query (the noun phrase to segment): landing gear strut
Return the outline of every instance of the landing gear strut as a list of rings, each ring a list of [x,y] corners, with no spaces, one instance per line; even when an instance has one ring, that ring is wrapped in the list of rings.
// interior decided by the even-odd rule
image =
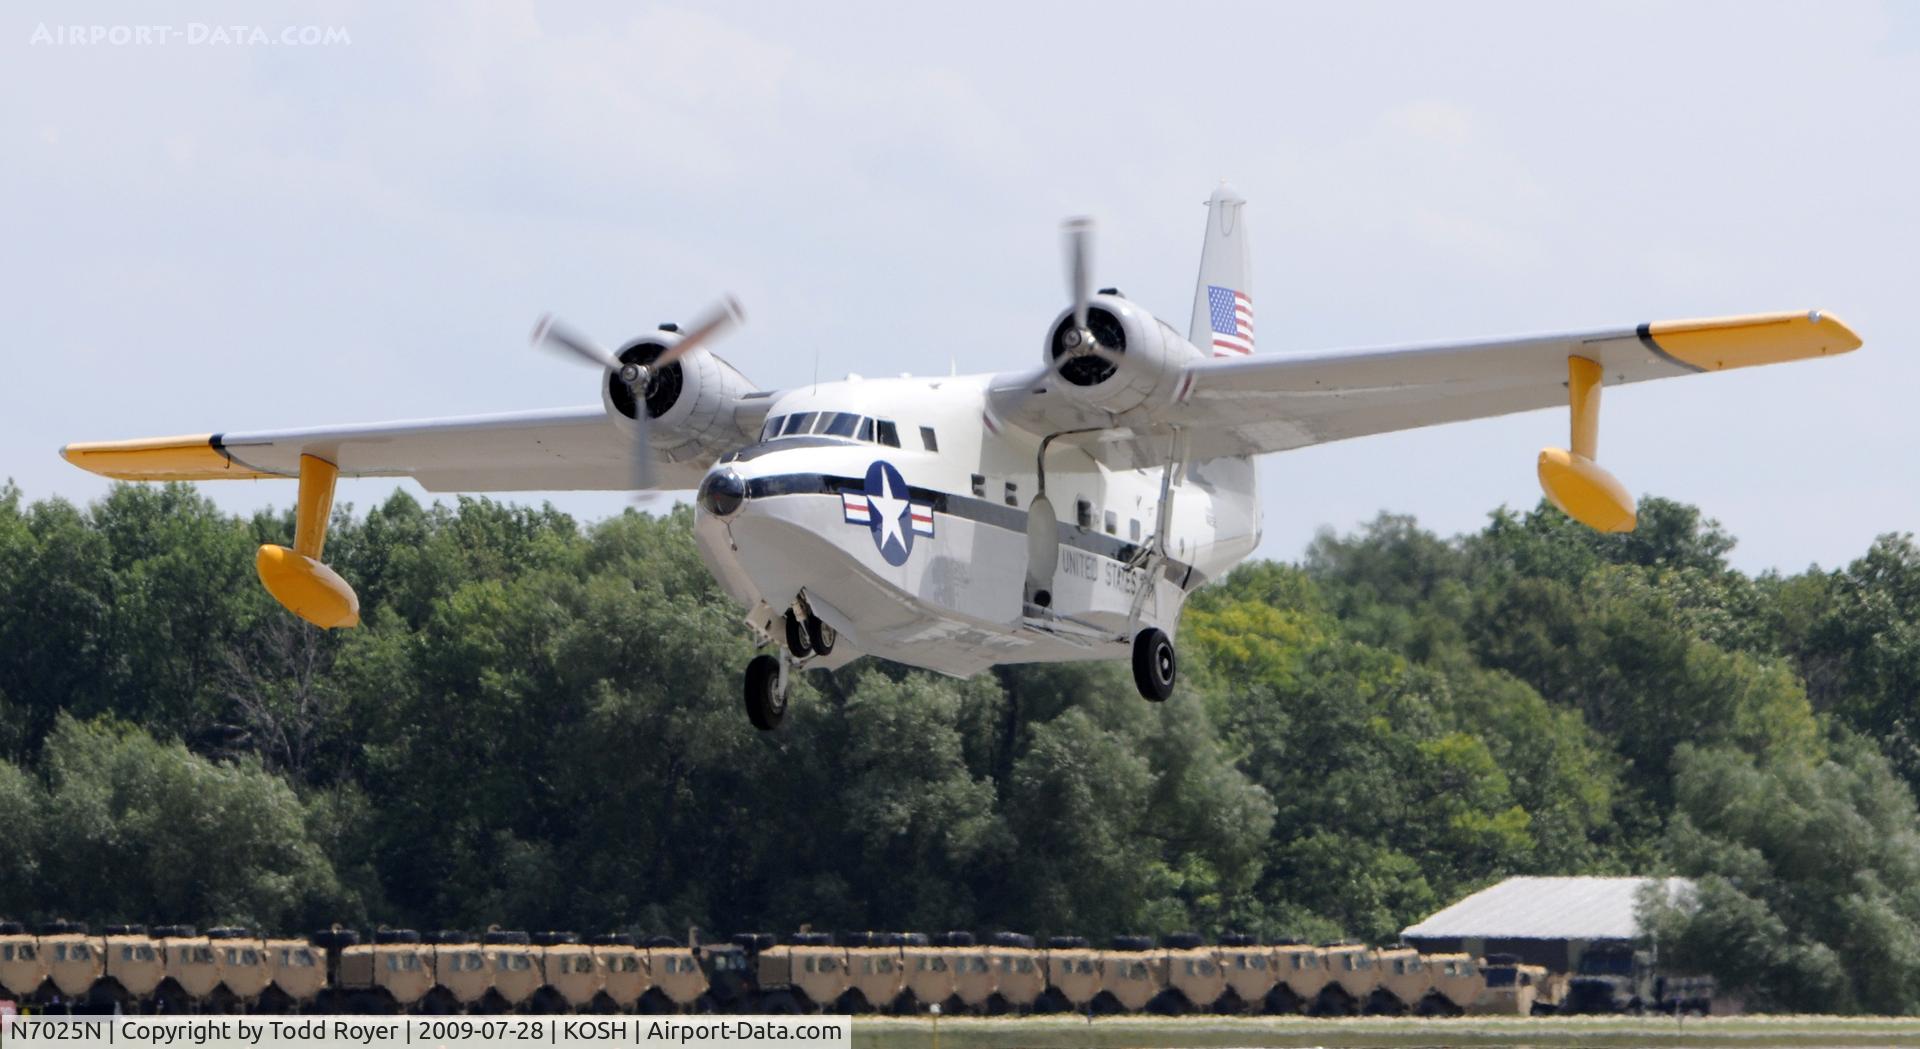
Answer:
[[[763,653],[749,662],[745,676],[745,705],[749,721],[760,731],[773,731],[781,722],[787,709],[787,695],[785,677],[780,657]]]
[[[1173,643],[1162,630],[1150,627],[1139,632],[1134,638],[1132,658],[1133,673],[1138,689],[1143,697],[1152,702],[1165,701],[1172,693],[1176,677],[1176,658]]]

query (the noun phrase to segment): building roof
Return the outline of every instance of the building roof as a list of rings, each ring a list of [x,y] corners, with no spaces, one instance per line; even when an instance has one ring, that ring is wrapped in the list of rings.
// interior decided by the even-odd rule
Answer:
[[[1644,884],[1663,881],[1670,899],[1691,888],[1690,880],[1682,878],[1657,879],[1637,877],[1512,877],[1472,895],[1403,930],[1403,938],[1632,939],[1640,934],[1635,915],[1636,896]]]

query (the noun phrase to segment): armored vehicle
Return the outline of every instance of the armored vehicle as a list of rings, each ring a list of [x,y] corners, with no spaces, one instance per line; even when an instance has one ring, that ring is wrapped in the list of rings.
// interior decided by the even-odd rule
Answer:
[[[1642,1013],[1648,1011],[1707,1014],[1715,987],[1711,977],[1674,976],[1657,972],[1650,951],[1636,950],[1628,943],[1611,942],[1592,945],[1583,953],[1575,974],[1569,979],[1565,1011],[1577,1013]]]
[[[1425,955],[1423,961],[1432,983],[1432,990],[1416,1010],[1427,1015],[1461,1015],[1479,997],[1485,987],[1485,979],[1478,964],[1466,953]]]

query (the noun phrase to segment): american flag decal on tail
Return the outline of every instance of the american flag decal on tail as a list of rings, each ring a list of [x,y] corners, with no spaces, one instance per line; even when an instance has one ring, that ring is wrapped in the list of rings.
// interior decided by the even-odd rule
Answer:
[[[1212,332],[1212,351],[1214,356],[1247,355],[1253,352],[1253,319],[1250,299],[1239,291],[1210,284],[1207,289],[1209,304],[1210,325]]]

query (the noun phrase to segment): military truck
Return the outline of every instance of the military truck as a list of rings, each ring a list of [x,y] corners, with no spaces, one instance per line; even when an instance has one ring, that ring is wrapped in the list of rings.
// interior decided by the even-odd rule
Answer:
[[[1509,954],[1492,954],[1483,959],[1481,968],[1485,983],[1483,989],[1466,1011],[1471,1015],[1543,1015],[1559,1012],[1564,1002],[1567,984],[1564,978],[1550,973],[1542,966],[1522,963],[1517,956]]]
[[[1163,941],[1166,951],[1160,960],[1164,977],[1165,991],[1141,1007],[1163,1014],[1179,1014],[1194,1011],[1212,1011],[1227,992],[1228,982],[1220,951],[1203,943],[1197,935],[1189,933],[1170,936]]]
[[[1215,1001],[1215,1010],[1225,1012],[1267,1011],[1268,998],[1278,986],[1280,972],[1273,948],[1260,945],[1255,937],[1237,934],[1230,934],[1221,938],[1222,945],[1216,954],[1226,988]],[[1296,1011],[1290,1002],[1282,1011]]]
[[[1564,1011],[1575,1013],[1695,1013],[1704,1015],[1709,1012],[1716,985],[1710,976],[1679,976],[1658,972],[1652,954],[1621,941],[1591,945],[1582,955],[1574,975],[1570,979]]]

